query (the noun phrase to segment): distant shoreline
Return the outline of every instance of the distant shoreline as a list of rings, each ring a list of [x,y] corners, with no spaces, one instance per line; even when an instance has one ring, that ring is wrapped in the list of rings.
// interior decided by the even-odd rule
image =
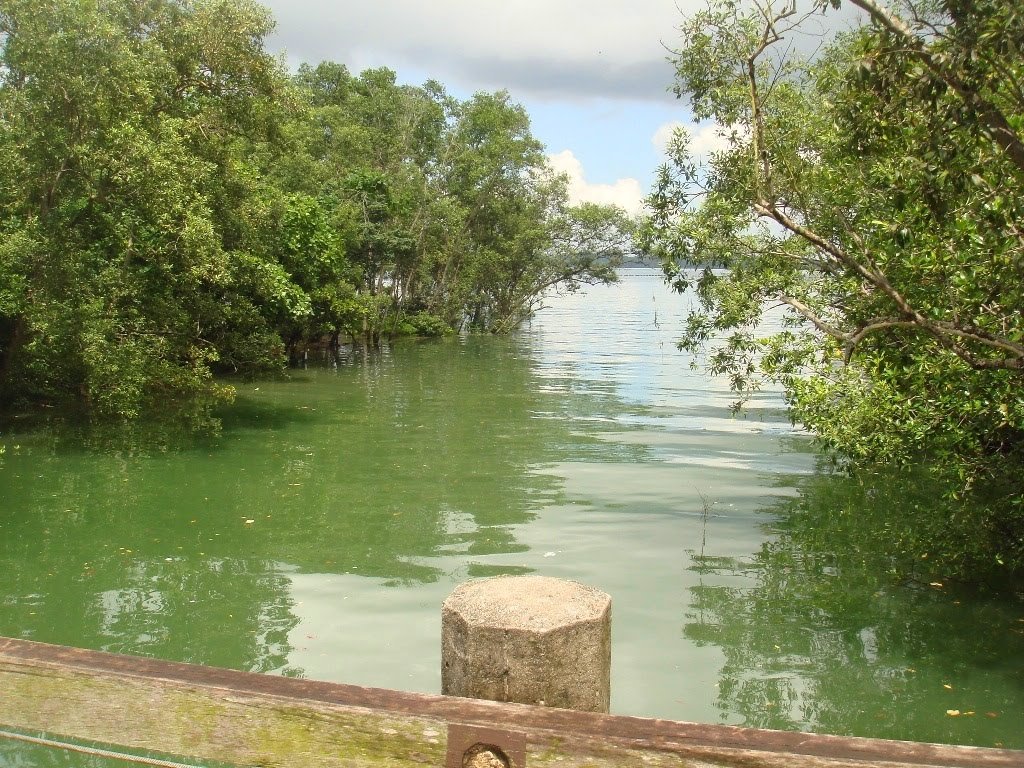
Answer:
[[[620,265],[617,269],[630,270],[640,270],[644,269],[649,270],[660,270],[661,269],[659,264],[650,264],[642,262],[628,262]]]

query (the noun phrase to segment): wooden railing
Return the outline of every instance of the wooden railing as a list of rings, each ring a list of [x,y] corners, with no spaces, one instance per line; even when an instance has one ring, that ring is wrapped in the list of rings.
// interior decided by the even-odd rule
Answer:
[[[654,720],[360,687],[249,673],[0,638],[0,732],[45,735],[44,741],[111,745],[109,749],[169,755],[241,766],[374,768],[378,767],[504,765],[510,768],[584,768],[695,766],[745,768],[863,766],[957,766],[1024,767],[1024,751],[1007,750],[840,737]],[[490,748],[487,761],[475,763],[471,757],[483,745]]]

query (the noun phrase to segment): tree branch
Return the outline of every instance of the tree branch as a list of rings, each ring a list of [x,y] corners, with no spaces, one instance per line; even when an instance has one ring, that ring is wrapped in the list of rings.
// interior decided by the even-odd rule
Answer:
[[[971,87],[947,65],[932,54],[907,24],[888,9],[874,0],[850,0],[851,3],[868,13],[874,21],[891,33],[904,41],[914,55],[934,74],[946,83],[966,104],[974,109],[991,134],[993,140],[1002,148],[1018,170],[1024,173],[1024,142],[1017,134],[1003,113],[993,104]]]
[[[799,224],[765,200],[755,202],[755,210],[761,215],[773,219],[787,229],[840,261],[891,299],[901,314],[896,318],[886,318],[870,321],[851,334],[833,328],[816,316],[811,309],[791,299],[781,299],[796,309],[820,330],[848,344],[846,356],[848,360],[857,344],[872,332],[893,327],[915,327],[931,334],[942,344],[975,368],[996,369],[1024,369],[1024,345],[995,335],[974,326],[926,318],[914,309],[904,296],[894,288],[885,275],[876,267],[867,268],[842,248],[829,242],[813,231]],[[958,337],[970,340],[1007,355],[1001,358],[980,358],[954,339]]]
[[[814,312],[808,305],[795,298],[780,294],[777,299],[782,303],[791,307],[815,326],[820,331],[840,341],[847,342],[851,335],[831,325]]]

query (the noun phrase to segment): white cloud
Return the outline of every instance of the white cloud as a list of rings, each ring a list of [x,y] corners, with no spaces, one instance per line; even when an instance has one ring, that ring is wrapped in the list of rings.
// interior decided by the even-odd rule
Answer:
[[[645,192],[638,180],[631,178],[620,178],[612,184],[593,184],[588,182],[582,164],[571,150],[567,149],[548,156],[549,165],[558,173],[565,173],[569,179],[568,189],[571,204],[587,202],[616,205],[634,216],[642,210]]]
[[[689,144],[690,156],[698,167],[707,164],[713,154],[728,150],[730,130],[715,123],[708,123],[704,125],[675,121],[658,127],[650,140],[658,154],[664,157],[668,152],[669,143],[679,129],[685,130],[690,136]],[[745,131],[739,130],[740,135]]]
[[[660,155],[666,154],[669,143],[678,129],[684,130],[690,135],[689,146],[691,155],[699,165],[706,163],[712,154],[729,148],[728,130],[714,122],[702,125],[675,121],[660,126],[652,137],[652,142]]]
[[[650,140],[659,154],[664,156],[667,152],[668,145],[678,129],[692,130],[692,124],[688,124],[680,121],[674,121],[660,125]]]
[[[429,3],[413,0],[264,0],[279,24],[272,44],[286,48],[292,62],[331,60],[348,64],[355,72],[367,67],[385,66],[400,70],[417,69],[446,83],[476,89],[510,88],[516,98],[529,97],[663,99],[673,74],[665,45],[675,45],[682,14],[702,6],[704,0],[662,0],[637,3],[633,0],[604,0],[596,6],[591,0],[500,0],[437,0]]]
[[[277,20],[278,28],[270,43],[275,49],[285,48],[293,64],[329,60],[346,64],[355,71],[382,65],[402,72],[412,71],[467,90],[508,88],[517,99],[541,98],[575,100],[591,98],[664,101],[674,75],[668,52],[681,45],[679,28],[685,19],[705,7],[705,0],[557,0],[432,0],[262,0]],[[805,25],[821,35],[849,24],[851,12],[845,3],[842,10],[809,19]],[[820,45],[822,38],[818,34],[795,40],[798,49]],[[810,8],[813,0],[798,0],[798,6]]]

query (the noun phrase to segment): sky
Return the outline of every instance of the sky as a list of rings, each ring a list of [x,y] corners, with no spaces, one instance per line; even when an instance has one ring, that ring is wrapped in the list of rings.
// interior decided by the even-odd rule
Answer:
[[[695,126],[685,100],[677,100],[670,90],[674,76],[669,51],[680,44],[679,29],[685,15],[705,5],[704,0],[375,0],[262,0],[277,20],[277,30],[267,41],[270,51],[286,55],[290,67],[327,60],[345,64],[353,72],[384,66],[396,71],[399,82],[418,85],[431,78],[440,82],[455,96],[463,100],[478,91],[505,90],[530,113],[534,135],[545,144],[552,166],[569,175],[571,200],[617,204],[632,213],[638,212],[663,156],[664,145],[677,124],[689,128],[698,148],[712,149],[720,142],[712,125]]]

